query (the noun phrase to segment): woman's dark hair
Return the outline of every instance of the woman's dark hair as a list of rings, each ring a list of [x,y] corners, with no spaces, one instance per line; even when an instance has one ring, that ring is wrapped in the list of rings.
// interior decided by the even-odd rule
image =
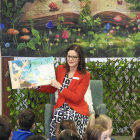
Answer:
[[[74,44],[70,46],[69,47],[66,52],[66,56],[68,53],[68,51],[72,50],[76,51],[79,57],[79,61],[80,59],[78,66],[77,70],[78,70],[79,73],[86,74],[86,69],[85,58],[83,48],[81,46]],[[67,56],[66,59],[66,67],[68,73],[69,71],[69,66],[67,62]]]

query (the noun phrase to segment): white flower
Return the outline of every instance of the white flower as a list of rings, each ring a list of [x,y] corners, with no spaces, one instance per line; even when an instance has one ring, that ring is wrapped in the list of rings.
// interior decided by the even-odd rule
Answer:
[[[79,42],[79,39],[76,39],[77,42]]]
[[[93,43],[92,44],[91,42],[90,47],[93,47]]]
[[[84,22],[86,22],[85,18],[83,21]]]
[[[113,44],[113,42],[109,42],[109,45],[112,46]]]
[[[128,38],[125,40],[129,42],[130,40],[130,38]]]

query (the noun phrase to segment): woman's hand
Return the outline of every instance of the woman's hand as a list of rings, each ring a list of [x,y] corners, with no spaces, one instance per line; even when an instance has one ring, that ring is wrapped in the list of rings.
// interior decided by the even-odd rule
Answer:
[[[52,81],[51,79],[51,86],[52,86],[58,89],[62,86],[57,80],[53,79]]]
[[[38,88],[37,83],[34,83],[27,88],[31,89],[37,89]]]

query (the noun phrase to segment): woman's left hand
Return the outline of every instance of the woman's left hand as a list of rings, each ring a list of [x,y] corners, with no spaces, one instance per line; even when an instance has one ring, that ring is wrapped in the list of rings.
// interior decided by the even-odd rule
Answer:
[[[52,81],[51,79],[51,86],[52,86],[58,89],[62,86],[57,80],[53,79]]]

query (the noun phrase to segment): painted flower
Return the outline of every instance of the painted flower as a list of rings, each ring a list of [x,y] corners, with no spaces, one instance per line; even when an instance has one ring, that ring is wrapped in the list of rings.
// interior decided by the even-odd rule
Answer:
[[[129,42],[130,40],[130,38],[127,38],[126,41]]]
[[[90,43],[90,47],[92,48],[93,47],[93,43]]]
[[[84,22],[86,22],[85,18],[83,21]]]
[[[55,35],[56,38],[60,38],[59,37],[58,33],[57,35]]]
[[[58,46],[58,43],[56,43],[56,46]]]
[[[77,31],[80,32],[81,29],[79,27]]]
[[[87,21],[88,20],[90,20],[92,19],[88,16],[86,16]]]
[[[5,43],[5,47],[7,48],[10,47],[10,43]]]
[[[58,37],[57,39],[56,39],[58,43],[59,41]]]
[[[112,46],[113,44],[113,42],[109,42],[109,45]]]
[[[3,24],[0,24],[0,30],[4,29],[5,25],[6,24],[1,23]]]
[[[100,47],[102,47],[102,44],[99,44]]]
[[[132,35],[128,35],[129,39],[131,36]]]
[[[50,46],[54,45],[52,44],[54,43],[50,43]]]
[[[47,43],[49,40],[47,37],[46,39]]]
[[[79,39],[76,39],[77,42],[79,42]]]

